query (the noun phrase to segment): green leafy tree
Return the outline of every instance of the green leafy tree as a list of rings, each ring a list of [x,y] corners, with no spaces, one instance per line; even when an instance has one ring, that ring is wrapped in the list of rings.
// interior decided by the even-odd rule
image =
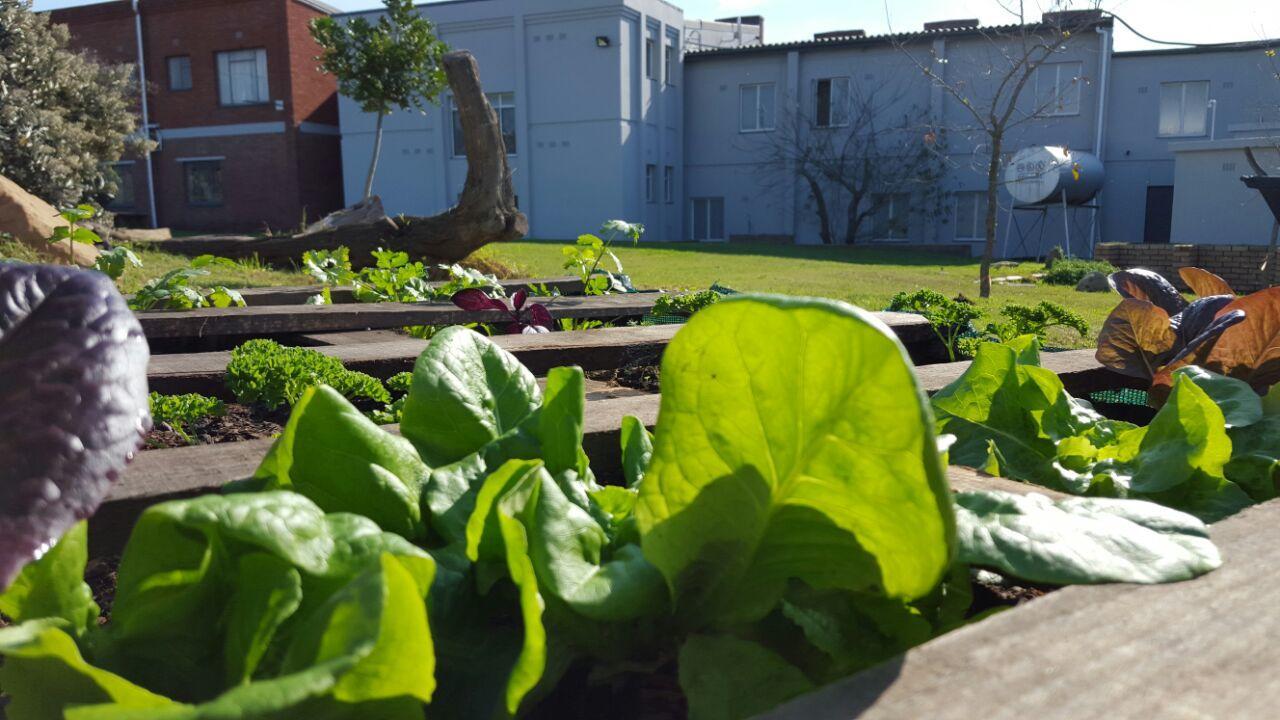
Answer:
[[[449,48],[436,37],[433,24],[415,11],[412,0],[383,0],[387,10],[374,24],[360,16],[343,23],[328,17],[317,18],[311,25],[312,35],[324,50],[318,58],[321,70],[337,77],[341,92],[356,101],[364,112],[376,114],[375,142],[363,197],[370,197],[381,148],[383,118],[395,110],[425,110],[427,104],[436,102],[446,83],[441,60]]]
[[[68,48],[69,34],[66,26],[50,24],[47,15],[32,11],[30,0],[0,0],[0,172],[32,193],[58,207],[75,206],[97,196],[115,194],[115,177],[107,164],[130,151],[146,151],[149,142],[136,135],[138,124],[135,107],[138,85],[133,65],[104,65]]]

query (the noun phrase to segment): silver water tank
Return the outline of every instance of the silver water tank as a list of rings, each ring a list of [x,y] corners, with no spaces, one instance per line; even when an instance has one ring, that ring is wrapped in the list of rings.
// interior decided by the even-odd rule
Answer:
[[[1095,155],[1058,146],[1036,146],[1022,149],[1016,153],[1006,166],[1004,173],[1005,186],[1018,205],[1058,204],[1062,202],[1064,192],[1067,205],[1077,205],[1089,202],[1102,187],[1105,173],[1103,164]]]

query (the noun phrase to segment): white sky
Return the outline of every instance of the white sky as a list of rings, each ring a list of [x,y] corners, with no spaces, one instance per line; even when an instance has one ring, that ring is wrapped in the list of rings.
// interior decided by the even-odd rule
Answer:
[[[765,39],[770,43],[810,38],[814,31],[864,29],[870,34],[918,29],[925,21],[977,17],[984,25],[1010,23],[1013,17],[1001,7],[999,0],[673,0],[691,18],[711,19],[732,15],[762,15],[765,19]],[[1147,36],[1160,40],[1199,43],[1246,41],[1280,37],[1280,0],[1114,0],[1103,3],[1104,8],[1117,14]],[[1156,47],[1117,24],[1116,50],[1132,50]],[[368,9],[381,5],[378,0],[325,0],[345,11]],[[89,0],[36,0],[35,9],[42,10],[85,4]],[[1027,0],[1028,16],[1039,14],[1037,0]]]

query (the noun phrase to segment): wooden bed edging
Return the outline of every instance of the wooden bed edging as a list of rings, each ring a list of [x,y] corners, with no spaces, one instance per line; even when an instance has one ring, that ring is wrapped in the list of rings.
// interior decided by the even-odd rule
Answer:
[[[136,313],[147,339],[223,337],[245,337],[390,328],[418,325],[443,325],[510,322],[509,314],[498,310],[467,311],[446,302],[427,303],[359,303],[324,305],[286,305],[225,308],[202,308],[183,311],[145,311]],[[545,303],[554,318],[595,319],[610,320],[641,317],[648,313],[659,295],[655,293],[637,293],[621,295],[544,298],[532,298],[528,301]]]
[[[544,374],[555,366],[576,365],[588,371],[620,368],[630,360],[660,353],[682,326],[676,324],[614,328],[533,335],[502,335],[491,338],[495,343],[512,353],[535,374]],[[385,331],[370,331],[371,344],[360,344],[361,333],[335,333],[335,345],[312,347],[316,351],[340,359],[346,367],[384,379],[401,371],[409,371],[429,342],[402,336],[390,342]],[[230,359],[230,351],[155,355],[150,360],[148,375],[151,390],[165,394],[198,393],[231,399],[224,385],[225,368]],[[880,313],[881,317],[911,351],[918,348],[927,355],[935,339],[922,317],[898,313]],[[307,335],[310,341],[325,342],[325,334]]]
[[[760,717],[769,720],[824,720],[926,718],[933,720],[1044,720],[1182,718],[1275,718],[1280,694],[1274,675],[1280,663],[1280,616],[1274,609],[1280,584],[1280,499],[1253,507],[1212,526],[1212,537],[1224,556],[1223,567],[1189,582],[1153,586],[1116,585],[1068,587],[928,642],[895,659],[801,697]]]
[[[323,287],[317,286],[284,286],[247,288],[240,291],[248,306],[301,305],[306,303],[307,299],[321,292]],[[528,289],[531,285],[544,286],[549,289],[557,290],[563,295],[576,295],[583,292],[584,284],[580,278],[566,276],[545,278],[502,279],[499,283],[509,296],[521,289]],[[355,303],[353,289],[349,286],[332,287],[330,293],[332,301],[336,304]],[[437,288],[444,283],[436,281],[428,284]]]

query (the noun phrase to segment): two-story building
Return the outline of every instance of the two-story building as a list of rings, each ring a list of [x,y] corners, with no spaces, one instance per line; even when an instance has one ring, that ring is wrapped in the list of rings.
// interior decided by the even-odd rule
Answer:
[[[159,144],[149,157],[125,158],[115,164],[120,189],[109,208],[129,224],[166,225],[181,230],[253,230],[296,228],[304,219],[313,220],[342,205],[340,143],[335,79],[319,72],[315,58],[321,52],[309,34],[309,22],[334,10],[313,0],[119,0],[52,11],[51,21],[69,25],[73,45],[109,62],[130,62],[138,66],[147,92],[139,108],[148,135]]]

